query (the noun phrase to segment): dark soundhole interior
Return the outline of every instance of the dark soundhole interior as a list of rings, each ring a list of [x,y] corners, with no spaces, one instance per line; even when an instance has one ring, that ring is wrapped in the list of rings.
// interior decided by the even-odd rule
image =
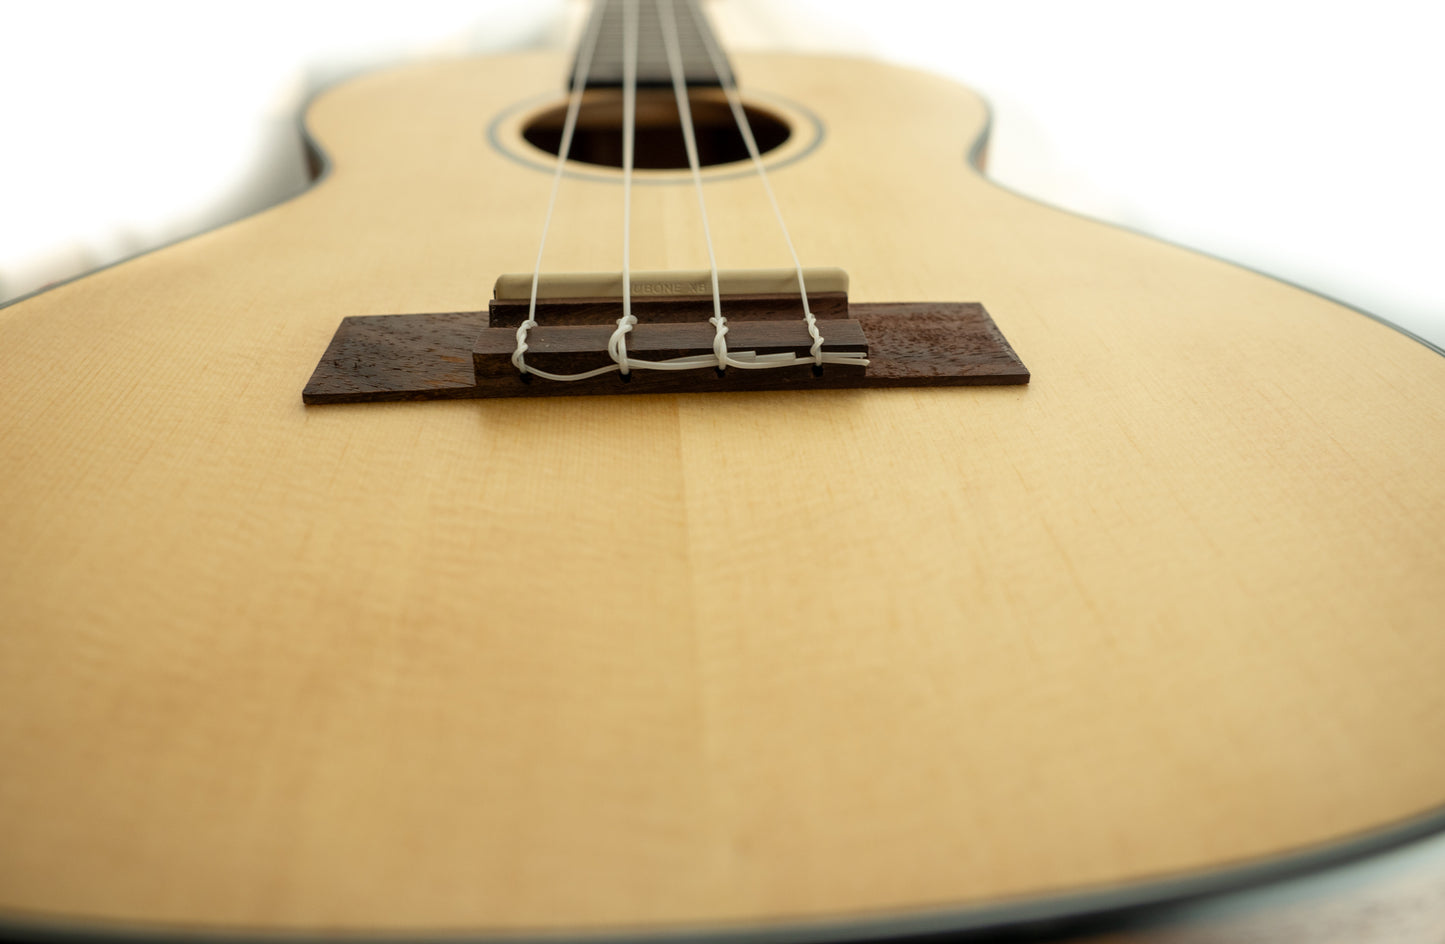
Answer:
[[[639,169],[686,169],[689,165],[675,98],[671,90],[638,89],[636,109],[634,166]],[[622,96],[619,89],[588,90],[580,107],[569,159],[587,164],[622,167],[623,117]],[[689,103],[702,167],[748,160],[748,150],[724,94],[716,89],[690,89]],[[532,117],[523,128],[523,136],[531,144],[555,156],[559,152],[567,107],[564,102]],[[744,104],[744,109],[760,153],[765,154],[786,142],[791,130],[781,117],[754,105]]]

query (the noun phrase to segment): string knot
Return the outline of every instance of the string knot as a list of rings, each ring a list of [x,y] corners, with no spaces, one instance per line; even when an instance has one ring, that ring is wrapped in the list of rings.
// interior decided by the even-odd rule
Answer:
[[[824,362],[823,345],[824,341],[817,326],[815,316],[806,307],[806,295],[805,298],[805,320],[808,331],[812,339],[812,344],[810,348],[810,353],[814,360],[815,366],[821,368]]]
[[[709,323],[713,324],[716,329],[713,346],[714,355],[717,361],[717,367],[719,371],[725,370],[729,361],[726,337],[729,330],[725,317],[718,313],[709,319]]]
[[[626,346],[626,336],[638,322],[637,318],[629,313],[619,318],[616,323],[617,327],[611,336],[608,343],[608,352],[611,357],[618,365],[623,376],[627,376],[630,372]]]
[[[529,317],[520,324],[516,333],[517,346],[513,353],[511,361],[522,375],[530,372],[524,360],[524,354],[528,350],[527,337],[529,330],[537,326],[537,322]]]

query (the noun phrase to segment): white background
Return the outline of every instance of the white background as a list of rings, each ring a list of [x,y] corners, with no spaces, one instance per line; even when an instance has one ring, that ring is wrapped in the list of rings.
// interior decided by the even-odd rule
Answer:
[[[1445,182],[1444,59],[1439,50],[1445,6],[1436,2],[1312,3],[1290,2],[926,2],[922,0],[712,0],[708,7],[730,45],[863,54],[947,74],[985,94],[996,109],[990,176],[1029,195],[1234,259],[1342,299],[1445,345]],[[373,5],[325,0],[65,2],[0,2],[0,300],[262,208],[300,190],[306,181],[294,117],[309,94],[352,73],[423,56],[454,56],[567,43],[582,8],[578,3],[501,0],[421,0]]]

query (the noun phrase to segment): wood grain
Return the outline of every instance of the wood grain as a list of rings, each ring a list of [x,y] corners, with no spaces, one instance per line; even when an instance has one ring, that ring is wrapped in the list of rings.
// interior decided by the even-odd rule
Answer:
[[[472,348],[488,324],[486,312],[454,312],[417,315],[350,316],[342,321],[302,393],[307,404],[462,398],[475,397],[476,380]]]
[[[0,908],[5,914],[252,930],[488,933],[748,926],[994,905],[1208,870],[1328,845],[1445,804],[1445,358],[1373,320],[1264,277],[1033,203],[992,186],[963,163],[987,119],[983,103],[951,82],[846,59],[737,56],[745,84],[811,108],[827,131],[817,148],[770,175],[803,260],[846,267],[854,303],[979,298],[1035,374],[1029,386],[304,407],[296,393],[345,316],[480,309],[497,273],[529,270],[551,177],[491,148],[478,123],[559,86],[564,57],[539,54],[413,67],[352,82],[319,98],[307,120],[336,168],[315,190],[267,212],[0,310]],[[621,190],[600,168],[562,182],[547,263],[566,272],[616,269]],[[662,172],[635,191],[633,265],[656,269],[706,266],[694,193]],[[719,265],[769,268],[788,258],[755,177],[705,173]],[[497,136],[516,136],[525,107],[498,124]]]
[[[897,302],[850,305],[850,313],[859,322],[871,346],[867,385],[879,387],[1024,384],[1030,381],[1030,373],[981,303],[939,303]]]
[[[808,367],[758,371],[732,370],[721,378],[707,371],[675,372],[637,371],[630,383],[610,374],[586,381],[522,383],[510,359],[516,344],[514,327],[489,327],[485,313],[447,313],[348,317],[341,323],[302,393],[306,404],[473,398],[755,391],[1028,383],[1030,375],[981,305],[975,303],[877,303],[852,306],[858,320],[821,322],[827,350],[869,352],[871,362],[866,372],[835,364],[817,375]],[[581,372],[608,363],[604,354],[616,305],[607,308],[584,301],[579,305],[561,306],[563,327],[540,326],[532,332],[529,362],[551,373]],[[711,352],[712,326],[649,324],[636,328],[630,348],[637,357],[659,358]],[[734,350],[807,352],[811,344],[800,323],[733,321],[730,338]],[[559,358],[553,341],[581,324],[598,325],[581,342],[567,345],[569,356]],[[883,348],[869,348],[868,336],[884,339]],[[578,350],[602,356],[577,357]],[[462,366],[473,358],[474,372]]]

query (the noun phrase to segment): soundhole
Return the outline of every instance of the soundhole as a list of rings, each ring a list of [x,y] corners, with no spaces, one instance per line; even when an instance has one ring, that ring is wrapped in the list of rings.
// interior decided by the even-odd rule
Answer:
[[[675,97],[670,90],[638,89],[636,106],[634,166],[639,169],[686,169],[689,165]],[[623,166],[623,104],[620,89],[588,90],[580,108],[568,160],[608,167]],[[712,166],[747,160],[750,155],[725,95],[717,89],[692,89],[688,96],[701,166]],[[559,154],[567,107],[564,102],[535,115],[523,126],[523,137],[534,146],[553,155]],[[763,108],[745,102],[744,111],[761,155],[773,150],[787,141],[792,131],[783,118]]]

